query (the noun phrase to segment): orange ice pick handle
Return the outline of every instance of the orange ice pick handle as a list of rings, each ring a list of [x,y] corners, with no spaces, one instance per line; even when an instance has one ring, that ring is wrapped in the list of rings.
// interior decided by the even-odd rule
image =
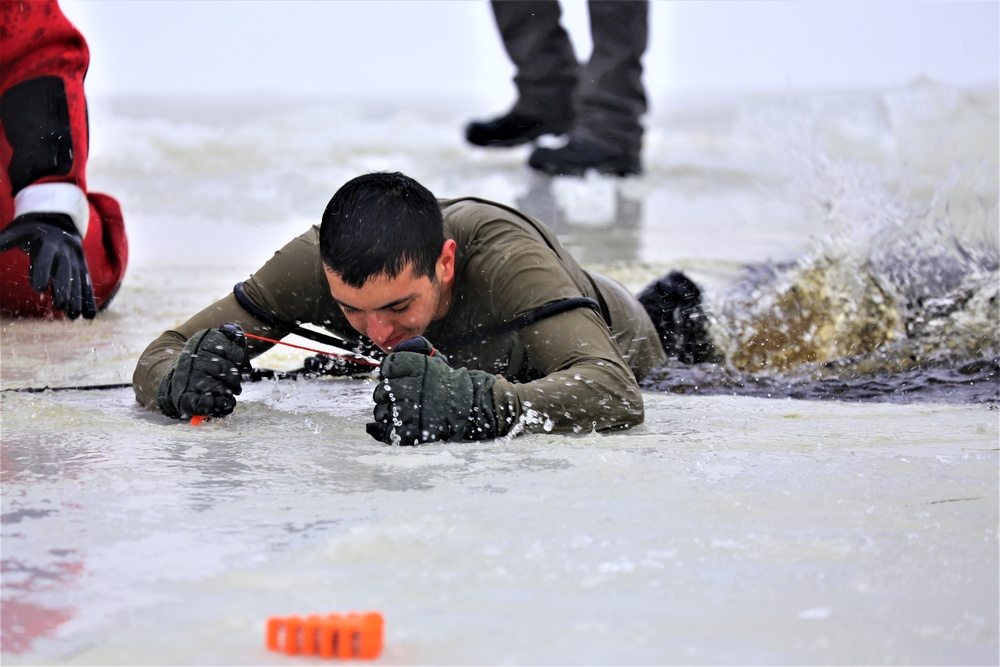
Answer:
[[[380,654],[383,643],[383,616],[378,612],[321,615],[312,615],[302,618],[297,616],[268,618],[266,643],[268,650],[282,652],[288,655],[303,655],[345,659],[374,659]]]

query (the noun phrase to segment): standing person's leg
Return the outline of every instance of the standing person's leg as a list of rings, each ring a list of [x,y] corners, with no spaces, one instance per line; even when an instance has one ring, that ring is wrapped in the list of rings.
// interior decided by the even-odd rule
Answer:
[[[642,79],[643,69],[641,59],[646,49],[648,40],[648,2],[644,0],[590,0],[589,5],[591,29],[594,45],[592,54],[585,68],[577,98],[577,121],[572,133],[573,137],[633,155],[639,155],[643,129],[639,121],[647,106],[646,94]]]
[[[648,2],[644,0],[591,0],[588,4],[593,45],[593,52],[582,73],[580,86],[576,95],[576,120],[569,144],[561,149],[537,149],[530,160],[531,167],[555,174],[582,175],[588,168],[619,175],[641,173],[640,155],[643,130],[639,118],[646,111],[647,101],[642,79],[642,57],[648,44]]]
[[[568,34],[561,24],[561,9],[558,0],[493,0],[492,5],[495,19],[506,50],[516,69],[514,81],[519,95],[514,110],[526,116],[540,118],[571,118],[573,111],[573,94],[577,86],[579,65]]]
[[[495,20],[506,50],[516,69],[514,81],[519,97],[509,113],[491,121],[470,123],[466,135],[471,144],[487,146],[513,146],[529,142],[543,134],[561,134],[571,129],[574,109],[573,95],[577,85],[579,68],[569,36],[561,24],[561,9],[558,0],[493,0],[492,5]]]

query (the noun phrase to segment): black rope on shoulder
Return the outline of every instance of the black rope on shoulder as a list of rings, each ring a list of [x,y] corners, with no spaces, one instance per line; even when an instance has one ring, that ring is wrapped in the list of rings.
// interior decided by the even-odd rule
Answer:
[[[241,281],[234,286],[233,293],[239,305],[252,315],[271,327],[288,332],[313,341],[342,348],[346,345],[356,347],[360,342],[341,335],[326,334],[302,327],[297,323],[286,322],[276,317],[273,313],[269,313],[259,308],[245,293],[244,285]]]
[[[569,297],[524,313],[509,321],[496,325],[478,328],[454,338],[446,340],[440,343],[441,347],[466,344],[475,341],[482,341],[525,328],[544,319],[581,307],[592,308],[603,320],[605,318],[599,303],[594,299],[589,297]]]
[[[570,297],[527,312],[509,321],[496,325],[478,328],[454,338],[443,341],[440,345],[459,345],[479,340],[484,340],[518,330],[542,320],[581,307],[591,308],[607,323],[607,319],[600,305],[595,299],[588,297]],[[286,322],[259,308],[245,293],[244,285],[241,281],[234,286],[234,296],[239,304],[252,315],[272,327],[321,343],[342,347],[346,344],[353,346],[359,345],[359,341],[340,336],[329,335],[304,328],[295,323]]]

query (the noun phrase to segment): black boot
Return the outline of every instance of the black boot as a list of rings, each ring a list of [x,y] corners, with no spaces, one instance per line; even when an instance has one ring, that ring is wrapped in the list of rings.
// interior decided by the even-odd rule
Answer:
[[[530,157],[528,165],[537,170],[553,175],[583,176],[588,169],[594,169],[600,173],[622,176],[639,175],[642,171],[638,155],[616,152],[591,143],[573,139],[563,147],[555,149],[549,148],[537,148]]]
[[[479,146],[494,147],[512,147],[530,142],[542,135],[549,134],[561,135],[569,131],[572,125],[571,119],[547,119],[529,116],[512,111],[505,115],[489,121],[473,121],[466,127],[466,138],[469,143]]]
[[[666,354],[684,363],[700,363],[713,360],[715,354],[708,335],[706,318],[702,309],[700,289],[681,272],[674,271],[648,286],[639,294],[638,299],[652,319]]]

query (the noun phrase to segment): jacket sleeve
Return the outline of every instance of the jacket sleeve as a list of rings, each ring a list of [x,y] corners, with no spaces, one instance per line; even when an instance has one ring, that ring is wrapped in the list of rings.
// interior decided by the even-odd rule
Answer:
[[[614,342],[606,325],[592,309],[580,308],[544,320],[523,330],[520,335],[528,353],[529,363],[540,378],[529,382],[516,383],[499,376],[492,388],[499,435],[522,432],[583,433],[632,427],[644,421],[643,398],[636,379]]]
[[[87,108],[83,85],[89,62],[89,50],[83,37],[63,14],[55,0],[43,0],[36,2],[0,2],[0,48],[4,62],[0,70],[0,119],[5,141],[0,143],[8,196],[15,197],[14,210],[8,214],[12,218],[28,212],[57,212],[69,215],[83,238],[87,235],[89,220],[85,174],[89,148]]]
[[[492,389],[499,435],[513,431],[584,432],[632,427],[644,420],[643,399],[635,376],[603,318],[590,308],[579,308],[539,321],[520,330],[516,336],[524,358],[516,372],[506,377],[499,376]],[[500,222],[479,230],[491,252],[480,253],[467,269],[466,279],[475,280],[477,276],[488,276],[476,286],[479,292],[488,293],[495,320],[506,321],[529,310],[575,296],[593,296],[582,273],[577,275],[560,259],[552,248],[521,228]]]

